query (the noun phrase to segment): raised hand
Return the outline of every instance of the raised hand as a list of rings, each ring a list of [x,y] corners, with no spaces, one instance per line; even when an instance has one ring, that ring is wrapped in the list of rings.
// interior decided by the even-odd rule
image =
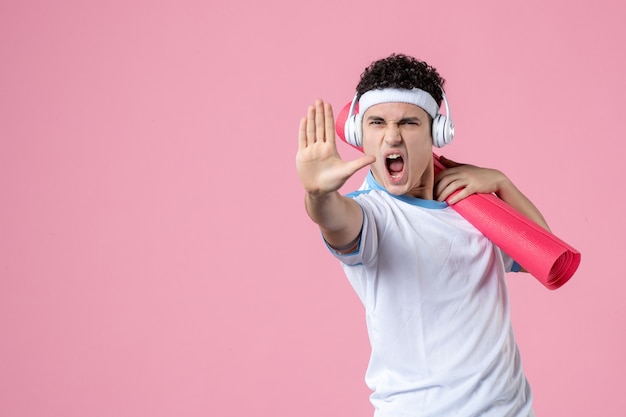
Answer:
[[[374,162],[375,157],[366,154],[355,160],[346,162],[342,160],[337,150],[335,139],[334,117],[331,105],[318,99],[314,105],[309,106],[307,116],[300,120],[298,150],[296,157],[296,167],[301,182],[306,192],[312,195],[319,195],[339,190],[348,179],[360,169]]]

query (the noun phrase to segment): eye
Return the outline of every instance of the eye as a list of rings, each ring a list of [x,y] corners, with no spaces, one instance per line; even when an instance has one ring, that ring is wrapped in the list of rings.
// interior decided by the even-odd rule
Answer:
[[[383,120],[377,119],[370,119],[368,123],[369,126],[377,127],[381,127],[384,126],[385,122]]]
[[[403,120],[399,123],[399,127],[406,129],[411,129],[409,130],[417,129],[420,125],[421,127],[421,121],[418,119],[405,119],[407,120]]]

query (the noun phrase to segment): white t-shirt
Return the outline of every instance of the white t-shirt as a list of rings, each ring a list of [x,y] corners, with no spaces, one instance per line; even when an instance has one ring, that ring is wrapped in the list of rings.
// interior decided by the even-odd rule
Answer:
[[[522,368],[511,325],[505,271],[514,267],[514,262],[446,203],[388,194],[374,179],[370,172],[361,191],[349,195],[362,207],[364,215],[360,244],[356,252],[344,255],[331,251],[342,263],[346,275],[365,307],[367,326],[372,351],[365,382],[372,390],[371,401],[375,408],[375,417],[461,416],[526,417],[531,415],[532,396]]]

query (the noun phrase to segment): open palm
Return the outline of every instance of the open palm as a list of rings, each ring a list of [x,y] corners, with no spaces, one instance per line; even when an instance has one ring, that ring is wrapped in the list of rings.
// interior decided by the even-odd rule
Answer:
[[[342,160],[337,150],[335,139],[334,117],[331,105],[320,100],[316,100],[315,104],[309,107],[307,115],[301,119],[299,130],[299,144],[296,159],[296,167],[301,181],[305,190],[312,194],[322,194],[336,191],[358,170],[374,162],[375,158],[369,155],[365,155],[355,160],[346,162]]]

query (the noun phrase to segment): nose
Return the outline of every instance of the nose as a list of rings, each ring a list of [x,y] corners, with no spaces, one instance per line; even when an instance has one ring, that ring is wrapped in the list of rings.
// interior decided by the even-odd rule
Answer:
[[[397,123],[388,122],[385,130],[385,134],[384,139],[387,144],[392,145],[396,145],[400,143],[402,139],[399,127]]]

